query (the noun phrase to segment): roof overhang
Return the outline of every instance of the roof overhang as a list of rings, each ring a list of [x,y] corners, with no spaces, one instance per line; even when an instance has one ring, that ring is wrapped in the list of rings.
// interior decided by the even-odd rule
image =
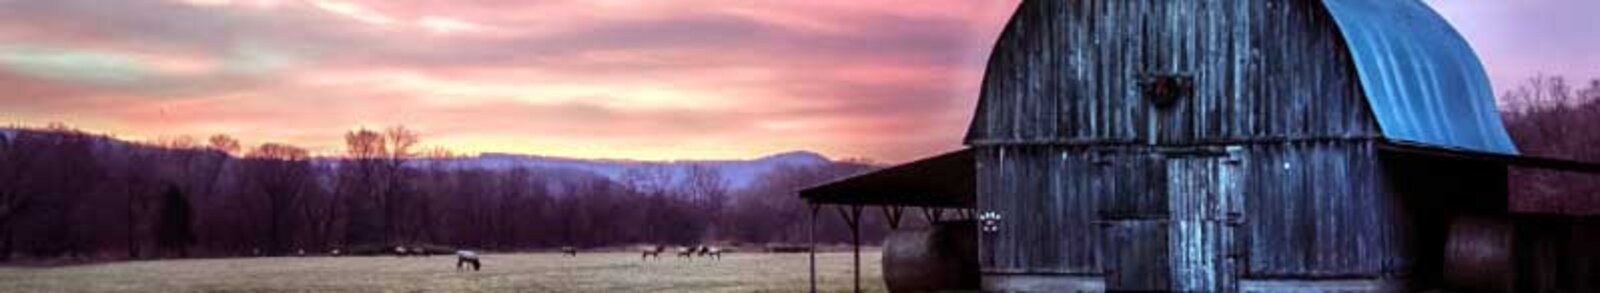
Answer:
[[[942,208],[970,208],[975,206],[976,178],[976,168],[973,149],[963,149],[872,172],[800,190],[800,196],[811,204],[896,206]]]
[[[1600,163],[1520,155],[1507,154],[1461,149],[1446,148],[1422,144],[1391,140],[1386,140],[1378,144],[1379,150],[1385,152],[1451,159],[1486,162],[1515,167],[1532,168],[1559,171],[1593,174],[1600,174]]]

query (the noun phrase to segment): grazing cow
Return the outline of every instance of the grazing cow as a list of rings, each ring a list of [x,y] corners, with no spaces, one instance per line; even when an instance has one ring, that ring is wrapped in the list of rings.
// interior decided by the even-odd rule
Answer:
[[[571,246],[565,246],[561,248],[561,252],[566,255],[570,257],[575,257],[577,254],[577,249]]]
[[[693,247],[682,247],[677,251],[676,255],[680,258],[692,258],[696,251],[697,253],[697,248]]]
[[[477,271],[481,269],[481,263],[477,253],[469,250],[460,250],[456,252],[458,257],[457,270],[462,270],[464,266],[470,264],[473,270]]]
[[[700,246],[696,252],[695,252],[698,256],[710,258],[719,259],[723,253],[723,250],[719,248],[708,246]]]
[[[660,245],[656,245],[654,246],[650,246],[643,250],[642,254],[641,259],[647,259],[650,257],[654,257],[658,259],[660,255],[665,249],[665,247]]]
[[[702,247],[702,255],[713,258],[717,260],[721,260],[720,259],[726,250],[716,247]]]

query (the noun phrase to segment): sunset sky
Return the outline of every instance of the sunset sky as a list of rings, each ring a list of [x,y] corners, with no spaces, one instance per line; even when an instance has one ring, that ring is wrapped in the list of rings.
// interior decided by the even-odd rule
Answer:
[[[970,117],[988,51],[1017,1],[760,1],[690,1],[158,0],[0,0],[0,123],[34,125],[56,122],[133,139],[230,134],[249,144],[288,142],[325,154],[338,154],[345,130],[403,124],[422,133],[426,145],[447,147],[462,152],[507,152],[590,158],[673,159],[747,158],[791,150],[814,150],[834,158],[861,157],[893,163],[957,148]],[[1600,77],[1600,32],[1591,12],[1600,10],[1600,0],[1487,1],[1430,0],[1475,46],[1500,91],[1540,72],[1578,77]]]

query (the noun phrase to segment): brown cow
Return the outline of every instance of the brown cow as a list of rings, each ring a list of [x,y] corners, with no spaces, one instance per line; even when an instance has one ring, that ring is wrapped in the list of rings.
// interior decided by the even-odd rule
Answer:
[[[664,252],[665,247],[660,245],[656,245],[654,246],[650,246],[643,250],[641,258],[642,260],[652,257],[659,259],[660,254]]]

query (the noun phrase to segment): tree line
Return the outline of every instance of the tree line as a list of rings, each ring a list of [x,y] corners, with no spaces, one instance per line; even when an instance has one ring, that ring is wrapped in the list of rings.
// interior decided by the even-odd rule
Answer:
[[[1592,162],[1600,162],[1600,78],[1574,83],[1564,77],[1540,75],[1526,81],[1523,85],[1505,92],[1501,96],[1501,107],[1506,126],[1522,154],[1543,157]],[[1511,168],[1509,174],[1513,210],[1519,211],[1589,215],[1600,215],[1600,175],[1521,168]]]
[[[571,246],[583,248],[637,244],[687,244],[707,242],[767,243],[802,243],[807,241],[810,211],[795,193],[802,188],[871,170],[872,164],[847,161],[818,166],[789,166],[764,174],[749,187],[732,190],[723,175],[702,165],[681,173],[646,166],[629,170],[616,180],[586,172],[537,168],[484,169],[453,166],[448,150],[420,147],[420,135],[403,127],[346,132],[344,155],[315,158],[306,149],[276,142],[246,148],[231,136],[219,135],[206,139],[176,138],[136,144],[53,124],[42,128],[12,130],[0,136],[0,258],[136,259],[158,257],[272,255],[360,250],[400,244],[426,244],[506,251]],[[1561,77],[1541,76],[1501,95],[1502,118],[1523,154],[1595,162],[1600,161],[1600,79],[1574,84]],[[1513,210],[1600,215],[1600,182],[1595,175],[1511,168],[1510,181]],[[822,243],[842,243],[851,239],[841,219],[824,210],[817,236]],[[868,243],[877,243],[886,232],[879,211],[869,209],[862,231]]]
[[[570,246],[582,248],[639,244],[750,243],[804,243],[807,239],[809,210],[797,195],[798,189],[873,169],[872,165],[856,161],[835,162],[817,166],[783,166],[736,191],[714,167],[694,166],[684,173],[648,166],[629,169],[618,179],[567,169],[527,168],[489,169],[451,164],[456,157],[441,148],[422,148],[419,134],[401,126],[376,131],[363,129],[346,132],[344,154],[334,157],[315,157],[305,148],[273,142],[246,148],[231,136],[219,135],[203,140],[182,138],[136,143],[84,132],[59,124],[33,129],[13,129],[9,135],[0,135],[0,259],[24,258],[94,260],[168,257],[326,254],[336,249],[351,253],[397,245],[432,245],[508,251]],[[826,244],[850,240],[842,219],[821,213],[818,239]],[[870,244],[884,235],[880,217],[869,217],[864,234]]]

